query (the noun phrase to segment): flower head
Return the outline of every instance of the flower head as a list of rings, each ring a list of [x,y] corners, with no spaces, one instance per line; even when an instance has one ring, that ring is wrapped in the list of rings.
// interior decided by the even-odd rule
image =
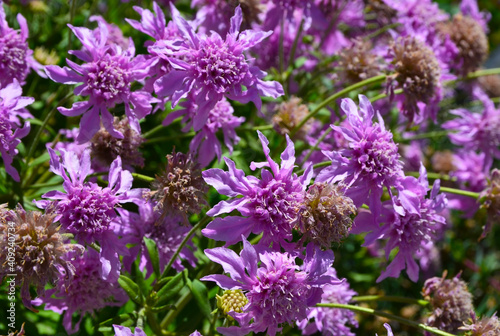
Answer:
[[[251,176],[245,176],[242,170],[236,169],[235,164],[232,160],[224,158],[229,170],[228,172],[218,169],[205,170],[202,174],[206,182],[216,188],[218,192],[233,198],[227,201],[221,201],[206,213],[210,216],[215,216],[237,210],[245,217],[230,216],[223,218],[216,218],[202,231],[204,235],[212,239],[226,241],[227,244],[233,244],[240,241],[242,235],[246,237],[252,232],[258,234],[264,232],[262,244],[282,244],[292,238],[292,230],[297,220],[297,212],[304,198],[304,191],[312,176],[312,170],[310,165],[303,176],[299,177],[293,173],[295,158],[294,144],[287,135],[287,147],[281,156],[281,167],[271,159],[268,140],[262,133],[258,132],[267,162],[259,163],[252,162],[250,166],[251,170],[264,167],[269,167],[271,171],[264,169],[261,173],[261,179]]]
[[[90,169],[90,156],[89,151],[85,151],[80,161],[74,153],[62,151],[62,163],[59,157],[52,149],[48,148],[52,172],[62,177],[64,181],[63,186],[66,193],[57,190],[46,193],[42,197],[53,201],[46,200],[35,202],[39,207],[46,208],[53,203],[56,207],[55,211],[61,224],[62,231],[74,234],[75,240],[83,244],[91,244],[95,242],[101,244],[102,273],[104,280],[110,276],[117,276],[121,266],[118,255],[126,255],[127,251],[124,245],[113,231],[111,223],[117,216],[115,209],[121,203],[132,202],[141,203],[143,190],[139,189],[131,189],[133,179],[130,172],[122,170],[120,156],[112,162],[109,172],[109,185],[103,188],[95,183],[85,181]]]
[[[284,324],[290,324],[307,317],[307,309],[320,301],[324,284],[334,284],[339,282],[326,272],[333,261],[333,252],[320,250],[308,244],[306,255],[301,266],[296,264],[295,257],[287,253],[273,252],[264,252],[258,253],[255,249],[247,240],[243,239],[244,247],[239,257],[234,251],[222,247],[204,251],[207,257],[214,262],[221,264],[225,272],[229,273],[230,277],[219,274],[206,276],[200,280],[216,282],[223,289],[242,290],[248,300],[248,304],[242,308],[242,313],[235,311],[229,313],[240,325],[239,327],[217,328],[220,333],[244,335],[251,331],[256,332],[265,332],[272,336],[279,332]]]
[[[283,135],[288,134],[306,117],[309,112],[308,106],[301,104],[301,99],[297,97],[293,97],[288,101],[281,103],[277,108],[276,114],[273,116],[272,121],[274,128],[277,132]],[[313,120],[309,119],[300,129],[296,134],[296,138],[303,139],[308,135],[312,127]]]
[[[73,32],[83,44],[83,50],[74,50],[69,52],[86,63],[79,65],[67,59],[69,67],[47,66],[46,71],[48,76],[53,80],[60,83],[69,84],[83,83],[75,88],[75,94],[89,97],[88,101],[77,102],[69,109],[62,107],[57,108],[65,116],[75,116],[83,114],[80,124],[80,133],[77,140],[81,143],[89,141],[99,129],[101,119],[104,126],[113,137],[123,138],[123,134],[115,129],[113,125],[113,116],[109,110],[117,104],[123,103],[131,127],[135,132],[140,133],[139,119],[150,113],[152,108],[151,103],[156,102],[149,92],[143,91],[131,91],[131,83],[147,78],[149,69],[155,63],[140,56],[134,58],[135,48],[131,41],[128,49],[123,50],[117,44],[108,43],[109,35],[108,29],[104,22],[99,21],[99,35],[86,28],[69,26]]]
[[[94,314],[94,312],[107,306],[122,306],[128,300],[128,296],[115,280],[110,282],[103,279],[100,273],[101,263],[99,253],[92,249],[88,249],[83,255],[78,255],[74,253],[68,253],[65,258],[72,266],[75,270],[75,276],[69,281],[61,281],[57,282],[54,288],[47,290],[45,296],[37,299],[33,303],[38,305],[45,303],[45,309],[54,311],[60,314],[64,313],[63,324],[67,332],[70,334],[77,332],[81,321],[86,313]],[[73,313],[79,313],[79,319],[74,326],[72,322]]]
[[[346,113],[348,122],[347,127],[331,126],[333,130],[342,134],[349,144],[349,148],[330,152],[322,151],[332,161],[332,165],[322,170],[315,181],[322,182],[336,183],[342,181],[347,186],[346,195],[351,198],[356,206],[360,206],[364,203],[368,204],[371,210],[378,214],[381,208],[381,198],[384,186],[390,191],[391,187],[398,186],[398,181],[403,177],[402,164],[397,146],[392,139],[392,133],[386,129],[382,117],[378,114],[378,123],[373,124],[372,120],[376,112],[366,96],[359,95],[360,106],[359,110],[351,99],[343,99],[341,105],[342,110]]]
[[[484,317],[478,320],[474,313],[472,319],[472,323],[468,324],[459,328],[459,330],[464,330],[468,331],[464,334],[467,336],[496,336],[500,334],[500,321],[496,315],[496,311],[491,317]]]
[[[175,7],[171,5],[173,20],[184,37],[184,43],[177,46],[172,45],[169,41],[163,41],[154,45],[152,49],[170,62],[173,69],[155,82],[155,92],[160,96],[171,96],[173,107],[192,90],[196,93],[196,103],[199,109],[193,125],[195,131],[201,129],[214,105],[224,97],[244,103],[252,101],[260,111],[261,103],[260,96],[264,96],[276,98],[284,93],[279,82],[265,82],[261,79],[266,75],[247,60],[244,51],[256,45],[272,33],[248,30],[240,33],[239,31],[242,20],[242,12],[240,7],[236,8],[235,14],[231,19],[231,26],[225,40],[218,34],[214,32],[210,35],[196,34],[191,26],[180,14]]]
[[[380,66],[376,55],[372,51],[372,46],[370,42],[359,39],[354,39],[351,46],[345,48],[340,54],[339,64],[342,68],[342,75],[344,76],[348,83],[355,83],[377,75],[380,73]]]
[[[42,294],[46,284],[55,282],[60,279],[70,279],[75,273],[74,266],[64,258],[66,253],[71,251],[83,253],[83,246],[76,244],[67,243],[67,239],[59,233],[59,224],[55,221],[56,213],[49,211],[45,214],[35,211],[26,211],[20,206],[14,211],[0,210],[0,280],[5,278],[9,274],[16,274],[15,283],[21,286],[21,295],[24,306],[31,308],[29,285],[35,286],[38,294]]]
[[[427,320],[427,324],[447,332],[456,333],[474,310],[472,302],[472,295],[468,290],[467,285],[463,280],[459,279],[460,274],[451,279],[445,279],[446,271],[442,278],[434,277],[426,280],[421,294],[431,303],[433,311]]]
[[[21,122],[19,117],[26,118],[32,117],[30,113],[24,108],[33,102],[34,98],[21,96],[22,92],[21,86],[15,78],[12,83],[8,84],[4,87],[0,86],[0,152],[7,172],[14,180],[19,181],[19,175],[16,169],[12,166],[13,158],[18,152],[16,148],[21,141],[20,139],[26,136],[30,130],[30,124],[26,121],[21,129]]]
[[[27,40],[29,32],[26,19],[20,14],[16,16],[21,30],[16,30],[9,27],[6,19],[6,15],[2,5],[0,2],[0,88],[9,84],[16,80],[23,85],[26,78],[29,73],[31,68],[35,69],[41,76],[45,77],[41,70],[42,66],[33,59],[33,51],[29,49]]]
[[[117,325],[113,325],[114,330],[115,332],[115,336],[147,336],[145,332],[140,328],[136,327],[134,331],[134,333],[132,333],[131,329],[127,327]]]

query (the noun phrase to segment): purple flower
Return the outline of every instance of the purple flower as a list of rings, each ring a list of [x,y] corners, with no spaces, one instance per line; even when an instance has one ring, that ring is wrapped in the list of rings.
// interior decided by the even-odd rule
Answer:
[[[42,70],[42,66],[33,59],[33,51],[29,48],[27,40],[29,32],[26,19],[20,14],[16,15],[21,31],[10,28],[6,20],[6,14],[0,1],[0,87],[4,87],[15,80],[22,84],[24,84],[26,78],[30,71],[30,68],[34,69],[39,75],[45,78],[45,75]]]
[[[113,325],[114,330],[115,332],[115,336],[147,336],[145,332],[140,328],[136,327],[134,332],[133,334],[130,328],[118,325]]]
[[[128,49],[130,43],[130,39],[125,38],[121,30],[117,25],[108,23],[102,16],[98,15],[93,15],[88,20],[98,22],[99,27],[93,30],[94,36],[96,39],[100,39],[101,30],[100,26],[105,26],[108,31],[108,37],[106,41],[106,45],[111,45],[115,44],[123,50]]]
[[[153,269],[151,261],[143,239],[145,237],[152,239],[156,244],[159,252],[160,270],[164,269],[167,264],[178,248],[190,229],[189,227],[183,225],[179,225],[179,220],[175,220],[168,216],[161,216],[161,212],[154,210],[154,204],[151,202],[145,202],[139,206],[139,214],[134,213],[123,209],[118,209],[120,216],[120,226],[117,228],[129,244],[136,245],[130,248],[130,255],[123,258],[123,265],[129,270],[139,254],[140,258],[139,268],[146,271],[147,278],[153,273]],[[180,257],[194,267],[197,260],[192,251],[195,248],[189,242],[188,245],[181,250]],[[176,259],[172,266],[178,271],[182,271],[184,267],[179,259]]]
[[[205,276],[200,280],[216,282],[219,287],[226,289],[241,289],[249,300],[242,313],[233,311],[228,313],[241,325],[227,328],[217,328],[220,333],[228,335],[247,335],[250,331],[257,332],[264,332],[273,336],[281,330],[281,326],[286,323],[291,324],[307,317],[307,308],[313,306],[321,300],[324,284],[335,284],[339,282],[327,272],[333,262],[333,254],[332,250],[322,251],[311,244],[308,244],[305,259],[302,255],[295,256],[288,253],[272,252],[266,251],[259,253],[243,236],[243,248],[239,256],[233,251],[223,247],[205,250],[205,254],[212,261],[220,264],[230,277],[220,274]],[[296,264],[295,257],[304,258],[301,266]]]
[[[99,255],[94,249],[89,249],[82,255],[75,253],[68,253],[66,257],[67,261],[70,262],[75,269],[75,276],[68,281],[61,279],[55,285],[55,287],[46,291],[46,295],[33,301],[34,304],[39,305],[46,303],[44,309],[53,311],[61,315],[64,313],[63,321],[63,325],[69,334],[77,332],[85,313],[95,314],[95,311],[103,308],[107,306],[122,306],[127,302],[128,298],[126,294],[115,280],[111,282],[103,279],[100,274],[101,264]],[[78,313],[79,319],[77,323],[73,326],[72,319],[74,313]]]
[[[345,309],[341,309],[324,307],[317,307],[308,309],[307,318],[297,323],[298,327],[302,330],[302,335],[310,335],[320,331],[323,336],[355,336],[346,324],[349,324],[357,327],[358,323],[355,318],[354,312]],[[335,303],[346,304],[350,302],[353,296],[358,294],[351,289],[348,282],[344,281],[334,285],[330,284],[324,285],[321,303]],[[337,279],[336,269],[330,268],[328,272],[335,279]]]
[[[24,108],[28,105],[34,103],[34,98],[21,96],[22,90],[18,82],[15,78],[12,83],[8,84],[0,90],[0,152],[7,172],[15,181],[19,181],[19,175],[16,169],[12,166],[13,158],[18,152],[16,148],[21,141],[20,139],[26,136],[30,130],[30,123],[26,121],[21,129],[21,122],[19,117],[26,118],[32,117],[30,113]]]
[[[454,144],[463,146],[466,150],[478,150],[485,153],[484,168],[488,170],[491,166],[494,158],[500,159],[500,110],[496,109],[494,103],[488,98],[486,94],[476,87],[473,94],[484,104],[484,110],[480,113],[475,113],[465,109],[458,109],[450,111],[454,115],[458,116],[458,118],[443,123],[442,128],[455,131],[457,132],[449,134],[450,139]]]
[[[420,171],[420,176],[418,180],[413,177],[407,177],[401,182],[404,190],[406,201],[402,200],[401,193],[391,201],[385,201],[382,215],[377,221],[384,224],[375,229],[366,236],[364,245],[369,245],[377,239],[387,239],[385,250],[387,260],[393,249],[399,249],[393,260],[377,280],[378,283],[387,277],[398,278],[401,270],[406,268],[409,278],[416,282],[418,278],[419,268],[414,259],[414,254],[421,250],[423,245],[436,238],[437,234],[446,224],[446,220],[440,213],[446,206],[447,201],[444,194],[438,194],[440,185],[439,179],[434,183],[429,200],[426,196],[429,189],[426,170],[422,164]]]
[[[148,91],[131,91],[131,84],[148,76],[149,68],[155,63],[151,60],[145,60],[143,56],[134,57],[135,49],[131,39],[127,50],[123,50],[116,44],[108,43],[109,35],[108,28],[102,21],[98,21],[100,34],[96,36],[95,32],[83,27],[75,27],[68,25],[83,44],[83,50],[71,50],[70,53],[82,60],[85,64],[79,65],[67,59],[67,63],[72,68],[50,65],[45,68],[48,75],[53,81],[66,84],[73,84],[82,83],[73,90],[76,95],[89,96],[89,100],[77,102],[69,109],[62,107],[57,108],[65,116],[75,116],[83,114],[80,124],[80,133],[77,139],[79,143],[88,142],[99,129],[101,121],[112,136],[123,139],[123,134],[116,130],[113,125],[113,116],[109,110],[117,104],[124,103],[125,111],[132,129],[140,134],[139,120],[151,112],[152,108],[151,104],[157,101]]]
[[[487,12],[480,12],[478,7],[477,0],[462,0],[460,6],[460,11],[463,15],[468,16],[472,18],[480,24],[484,32],[488,34],[488,22],[491,18],[491,13]]]
[[[245,117],[237,117],[233,115],[234,110],[225,97],[222,100],[218,101],[214,107],[209,113],[208,117],[204,126],[199,130],[191,141],[190,146],[190,152],[197,155],[198,161],[202,167],[206,166],[213,160],[216,155],[220,162],[222,151],[221,145],[216,135],[219,130],[222,130],[224,138],[224,143],[231,154],[233,149],[233,144],[237,144],[240,139],[237,135],[235,129],[241,125],[245,121]],[[190,93],[185,101],[179,104],[186,108],[174,111],[167,116],[163,122],[163,125],[167,125],[180,116],[184,116],[183,121],[187,125],[181,130],[185,132],[191,129],[197,115],[198,107],[195,102],[196,97]]]
[[[195,102],[199,109],[193,124],[194,130],[197,131],[202,128],[215,104],[224,97],[244,103],[251,101],[260,109],[262,103],[260,96],[277,98],[284,93],[281,85],[277,81],[267,82],[262,80],[266,74],[251,64],[245,56],[244,51],[258,44],[272,33],[248,30],[239,33],[239,29],[242,21],[242,12],[240,7],[236,8],[235,14],[231,19],[231,24],[229,32],[224,40],[214,31],[210,36],[203,34],[196,34],[191,25],[183,18],[175,7],[171,5],[173,20],[184,37],[183,43],[174,44],[170,41],[160,41],[150,48],[170,62],[173,69],[155,82],[155,92],[162,97],[171,97],[173,107],[190,92],[195,92],[196,96]]]
[[[394,335],[390,326],[388,323],[384,323],[384,327],[386,328],[388,333],[387,336],[394,336]],[[377,333],[376,336],[378,336]]]
[[[99,243],[101,248],[100,256],[102,263],[102,275],[104,279],[118,277],[121,265],[118,255],[127,255],[128,251],[123,243],[112,230],[111,223],[117,216],[115,209],[119,204],[129,202],[142,203],[142,189],[131,189],[133,179],[131,173],[121,168],[121,160],[118,156],[111,164],[108,177],[109,185],[103,188],[95,183],[84,181],[90,170],[90,156],[88,151],[84,152],[81,160],[72,152],[62,151],[62,163],[53,149],[49,148],[51,171],[64,179],[63,187],[66,193],[56,190],[46,193],[41,197],[50,199],[54,201],[44,200],[35,202],[39,207],[46,208],[53,202],[56,206],[56,211],[59,215],[59,219],[63,231],[74,234],[75,240],[82,244],[91,244],[95,242]]]
[[[332,161],[332,165],[322,170],[315,181],[332,183],[343,182],[347,187],[345,195],[351,198],[356,206],[360,206],[364,203],[368,204],[376,219],[381,207],[381,198],[385,186],[391,194],[391,187],[400,187],[400,180],[404,177],[397,145],[393,141],[391,132],[386,130],[382,117],[377,113],[379,123],[372,124],[372,120],[375,114],[373,107],[367,97],[359,95],[360,106],[359,110],[351,99],[343,99],[341,105],[342,110],[346,113],[349,124],[344,127],[331,125],[334,131],[341,133],[349,143],[349,148],[331,152],[322,151]]]
[[[292,230],[297,220],[297,212],[304,198],[304,192],[312,176],[312,170],[311,165],[307,168],[303,176],[299,177],[293,173],[295,158],[294,144],[287,135],[287,147],[281,156],[281,168],[269,156],[268,140],[262,133],[258,132],[267,162],[259,163],[252,162],[250,166],[252,170],[264,167],[269,167],[271,171],[264,169],[261,173],[261,180],[253,176],[245,176],[242,170],[236,169],[235,164],[232,160],[224,158],[229,169],[228,173],[220,169],[208,169],[202,173],[206,182],[211,185],[220,193],[233,198],[227,201],[221,201],[206,213],[210,216],[215,216],[237,210],[245,217],[230,216],[223,218],[215,218],[202,232],[208,238],[225,241],[228,246],[241,240],[242,235],[246,237],[252,232],[256,234],[264,233],[261,242],[268,245],[273,242],[277,244],[286,244],[285,240],[292,240]]]

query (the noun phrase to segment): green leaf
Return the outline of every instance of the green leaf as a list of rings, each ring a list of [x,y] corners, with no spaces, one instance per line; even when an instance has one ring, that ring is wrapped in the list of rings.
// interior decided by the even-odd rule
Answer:
[[[120,285],[126,292],[127,293],[131,300],[140,305],[142,305],[143,301],[143,298],[138,285],[131,279],[124,275],[120,275],[118,281]]]
[[[104,321],[99,324],[101,326],[116,324],[120,325],[124,324],[129,321],[134,321],[134,323],[137,319],[137,312],[133,312],[129,313],[121,314],[113,318]]]
[[[188,285],[199,307],[206,317],[210,317],[211,313],[211,308],[209,303],[208,292],[206,287],[205,284],[200,281],[196,279],[191,282]]]
[[[152,265],[153,269],[157,279],[159,277],[161,273],[160,272],[159,255],[157,246],[154,240],[150,239],[151,238],[143,237]]]
[[[186,285],[187,274],[187,270],[185,270],[181,273],[179,273],[175,276],[157,292],[157,296],[158,300],[155,306],[159,306],[162,303],[172,298],[179,293],[182,288]]]

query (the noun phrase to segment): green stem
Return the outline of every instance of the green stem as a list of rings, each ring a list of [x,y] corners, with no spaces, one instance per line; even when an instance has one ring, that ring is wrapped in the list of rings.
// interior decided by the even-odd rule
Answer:
[[[182,295],[174,305],[175,309],[170,310],[163,320],[161,321],[160,326],[161,329],[166,329],[170,323],[171,323],[187,304],[191,299],[192,297],[192,293],[191,291],[187,291],[186,293]]]
[[[145,175],[144,175],[136,173],[132,173],[132,175],[134,178],[135,179],[141,180],[150,183],[152,182],[156,179]]]
[[[417,134],[413,136],[399,139],[399,141],[406,142],[423,139],[435,138],[440,137],[447,136],[450,132],[446,130],[440,130],[442,131],[437,131],[425,133]]]
[[[293,42],[290,54],[288,65],[288,67],[294,69],[295,59],[296,50],[298,45],[298,42],[302,33],[304,24],[304,19],[302,19],[299,26],[298,30]],[[286,91],[288,92],[289,90],[291,77],[292,73],[291,72],[287,74],[286,83]]]
[[[356,296],[352,298],[352,301],[357,302],[361,302],[382,301],[386,301],[403,303],[414,304],[426,307],[429,303],[429,302],[425,300],[409,298],[405,297],[395,296],[373,295],[370,295],[366,296]]]
[[[378,95],[371,98],[370,97],[370,102],[372,103],[381,99],[388,97],[388,94],[386,93],[382,93]],[[396,89],[398,90],[394,90],[393,94],[396,95],[403,93],[403,90],[401,89]]]
[[[380,28],[374,32],[364,37],[364,41],[368,41],[382,34],[390,29],[395,28],[401,25],[400,23],[392,23],[390,24],[389,24]]]
[[[321,162],[313,165],[313,169],[318,168],[330,166],[332,162],[330,161],[324,161],[326,162]],[[297,175],[300,175],[304,173],[305,169],[301,169],[296,172]]]
[[[157,283],[159,283],[161,279],[162,279],[167,276],[168,272],[180,253],[191,237],[196,231],[207,224],[211,219],[212,218],[208,216],[204,216],[195,226],[194,225],[188,233],[184,238],[173,255],[170,259],[164,270],[162,274],[158,279]],[[155,288],[155,290],[159,290],[159,288]]]
[[[149,139],[144,143],[149,144],[150,144],[154,143],[172,141],[171,140],[184,138],[196,136],[196,132],[190,132],[188,133],[178,134],[176,135],[164,137],[160,137]]]
[[[364,86],[379,83],[385,81],[388,76],[384,74],[369,78],[357,83],[350,86],[332,95],[322,102],[299,123],[291,132],[291,136],[295,135],[308,120],[316,115],[319,111],[333,102],[337,99],[347,94],[348,93]]]
[[[242,128],[236,130],[238,131],[249,131],[266,130],[270,130],[274,128],[274,125],[262,125],[260,126],[256,126],[249,128]]]
[[[455,181],[457,180],[456,177],[452,177],[448,175],[444,174],[437,173],[431,172],[427,172],[427,177],[430,179],[439,179],[445,181]],[[405,175],[408,176],[413,176],[418,178],[420,175],[420,173],[419,172],[415,172],[411,171],[409,172],[405,172]]]
[[[307,162],[307,161],[312,154],[318,147],[319,145],[326,137],[332,130],[332,129],[330,126],[329,128],[325,130],[325,131],[322,135],[316,142],[306,155],[303,161],[303,162]]]
[[[413,321],[388,313],[381,311],[376,310],[369,308],[352,305],[346,304],[328,303],[330,304],[317,304],[316,307],[325,307],[332,308],[347,309],[356,312],[370,314],[387,318],[391,320],[397,321],[403,324],[418,328],[432,333],[437,335],[446,336],[457,336],[446,332],[433,327],[428,326],[424,324]]]
[[[478,70],[474,72],[468,74],[465,78],[468,79],[473,79],[478,78],[484,76],[492,75],[496,75],[500,74],[500,68],[493,68],[489,69],[484,69]]]
[[[152,330],[154,331],[155,335],[159,336],[164,335],[161,325],[159,324],[153,312],[149,311],[148,307],[146,307],[146,315],[148,323]]]
[[[476,192],[467,191],[453,188],[446,187],[442,187],[441,185],[440,190],[442,192],[448,193],[465,196],[477,199],[479,199],[480,194]]]
[[[147,139],[152,135],[164,128],[165,127],[161,124],[153,128],[147,132],[143,133],[142,137],[145,139]]]

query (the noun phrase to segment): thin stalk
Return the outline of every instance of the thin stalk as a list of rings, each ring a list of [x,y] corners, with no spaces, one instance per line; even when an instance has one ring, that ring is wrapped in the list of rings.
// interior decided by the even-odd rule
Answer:
[[[388,97],[388,94],[386,93],[382,93],[369,99],[371,103],[372,103],[381,99]],[[401,89],[396,89],[398,90],[394,90],[393,94],[396,95],[403,93],[403,90]]]
[[[456,177],[452,177],[446,174],[443,174],[431,172],[427,172],[427,177],[430,179],[439,179],[445,181],[455,181],[457,180]],[[411,172],[405,172],[406,177],[407,176],[410,176],[419,177],[421,173],[417,172],[409,171]]]
[[[352,298],[352,301],[357,302],[361,302],[382,301],[386,301],[403,303],[414,304],[426,307],[429,303],[429,302],[425,300],[409,298],[405,297],[395,296],[373,295],[370,295],[366,296],[356,296]]]
[[[427,331],[437,335],[446,336],[457,336],[446,332],[433,327],[428,326],[424,324],[413,321],[388,313],[381,311],[376,310],[369,308],[352,305],[346,304],[328,303],[330,304],[318,304],[315,306],[320,307],[336,308],[343,309],[347,309],[352,311],[384,317],[401,323],[407,325]]]
[[[135,179],[141,180],[150,183],[152,182],[156,179],[145,175],[144,175],[136,173],[132,173],[132,175],[134,178]]]
[[[436,138],[446,136],[450,133],[448,130],[440,130],[442,131],[437,131],[425,133],[418,134],[410,137],[398,139],[401,141],[407,142],[408,141],[418,140],[423,139]]]
[[[318,139],[314,145],[309,151],[306,155],[303,161],[303,162],[307,162],[307,161],[312,154],[318,147],[319,145],[326,137],[332,130],[331,126],[330,128],[326,129],[322,136]]]
[[[162,274],[158,279],[159,284],[160,280],[167,276],[168,273],[171,267],[179,255],[181,251],[187,243],[193,234],[199,229],[207,224],[211,219],[212,218],[208,216],[204,216],[195,226],[194,225],[188,233],[184,238],[179,246],[173,255],[170,259],[164,270]],[[159,288],[155,288],[156,291]]]
[[[285,88],[284,78],[283,73],[284,75],[284,25],[286,13],[286,11],[285,11],[281,20],[280,26],[279,47],[279,66],[280,78],[283,85]],[[284,90],[285,98],[285,100],[288,95],[288,92]]]
[[[401,25],[400,23],[392,23],[390,24],[389,24],[380,28],[374,32],[364,37],[364,41],[368,41],[384,33],[390,29],[395,28]]]
[[[313,117],[322,109],[339,98],[347,94],[348,93],[364,86],[379,83],[385,81],[388,76],[384,74],[375,76],[354,84],[332,95],[319,104],[316,108],[305,117],[291,132],[291,136],[295,135],[308,120]]]
[[[324,161],[326,162],[321,162],[313,165],[313,169],[316,168],[326,167],[331,165],[332,162],[330,161]],[[305,169],[301,169],[296,172],[297,175],[300,175],[304,173]]]
[[[175,139],[179,139],[183,138],[192,137],[196,135],[196,132],[188,132],[190,133],[185,133],[178,135],[163,137],[159,137],[146,140],[145,144],[150,144],[154,143],[170,141]]]
[[[270,130],[274,128],[274,125],[262,125],[260,126],[256,126],[249,128],[242,128],[236,130],[238,131],[249,131],[266,130]]]
[[[468,191],[452,188],[446,187],[442,187],[441,185],[440,190],[442,192],[448,193],[465,196],[477,199],[479,199],[480,194],[476,192]]]
[[[177,316],[192,298],[192,293],[191,291],[187,291],[184,295],[181,296],[175,304],[175,309],[170,310],[160,324],[161,329],[165,329]]]
[[[147,132],[146,132],[141,136],[145,139],[148,139],[150,136],[154,134],[160,130],[164,128],[165,127],[161,124],[159,125],[158,125]]]
[[[146,306],[146,317],[149,325],[156,335],[160,336],[164,334],[161,326],[156,319],[156,318],[153,312],[151,312]]]
[[[288,67],[292,67],[292,71],[293,70],[296,51],[298,44],[298,42],[301,36],[303,29],[304,23],[304,19],[302,19],[300,24],[296,35],[291,49],[288,65]],[[286,83],[286,89],[287,93],[289,91],[290,81],[292,73],[287,74]]]
[[[76,1],[78,0],[69,0],[71,1],[70,12],[70,19],[69,23],[72,24],[76,13]],[[72,42],[73,34],[71,31],[68,36],[68,50],[71,50],[72,46]]]
[[[478,78],[483,76],[494,75],[500,74],[500,68],[492,68],[490,69],[484,69],[478,70],[474,72],[468,74],[465,78],[468,79],[473,79]]]

